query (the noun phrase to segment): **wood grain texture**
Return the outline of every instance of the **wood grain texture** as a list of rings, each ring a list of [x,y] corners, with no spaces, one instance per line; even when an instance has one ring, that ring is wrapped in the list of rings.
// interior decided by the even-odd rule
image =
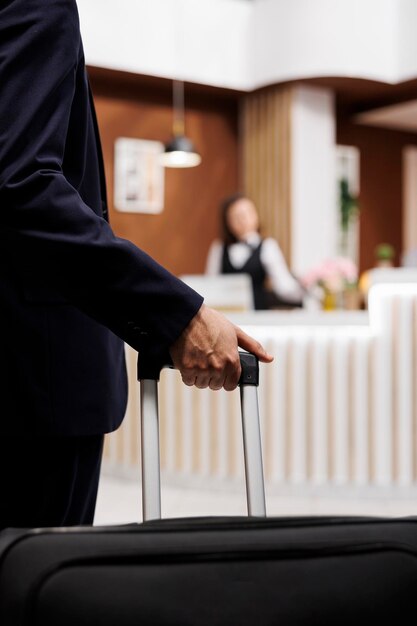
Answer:
[[[361,126],[352,122],[350,118],[339,114],[337,128],[337,144],[358,146],[360,153],[360,240],[359,244],[360,272],[374,266],[374,248],[381,243],[390,243],[396,250],[395,264],[399,264],[403,246],[402,225],[403,191],[403,150],[408,145],[417,145],[417,134],[372,127]]]
[[[292,101],[291,88],[275,86],[246,95],[243,100],[242,117],[243,185],[246,194],[253,199],[259,211],[262,234],[276,238],[288,263],[291,257],[291,111]]]
[[[113,203],[114,142],[119,137],[130,137],[165,142],[171,137],[172,121],[172,102],[171,81],[147,79],[109,70],[90,68],[89,72],[96,106],[102,141],[106,171],[111,223],[116,234],[132,241],[176,275],[203,272],[208,249],[212,240],[218,236],[219,226],[218,206],[222,198],[236,191],[238,184],[238,94],[217,89],[203,88],[189,84],[185,86],[185,113],[186,133],[195,144],[202,157],[202,164],[196,168],[186,169],[167,169],[165,179],[165,209],[160,215],[130,214],[115,211]]]

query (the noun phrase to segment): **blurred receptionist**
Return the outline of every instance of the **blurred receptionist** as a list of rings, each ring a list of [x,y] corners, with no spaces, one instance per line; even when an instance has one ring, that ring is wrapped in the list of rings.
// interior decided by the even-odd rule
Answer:
[[[244,273],[250,275],[252,281],[255,309],[286,308],[301,306],[303,295],[303,289],[289,271],[280,248],[276,240],[272,238],[262,238],[259,232],[259,220],[257,211],[253,202],[242,194],[236,194],[225,199],[221,205],[222,240],[215,240],[210,247],[206,265],[206,274],[212,275],[221,274]]]

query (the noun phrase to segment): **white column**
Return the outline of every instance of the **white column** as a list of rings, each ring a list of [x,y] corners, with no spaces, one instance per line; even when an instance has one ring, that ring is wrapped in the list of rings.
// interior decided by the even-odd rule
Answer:
[[[358,485],[366,485],[369,480],[369,384],[368,363],[370,347],[370,341],[369,337],[356,337],[354,341],[353,394],[353,451],[354,455],[353,462],[353,482]]]
[[[288,365],[288,338],[281,334],[268,344],[268,348],[275,357],[274,362],[268,366],[269,382],[270,386],[269,393],[271,408],[271,436],[272,442],[266,442],[266,446],[270,453],[271,472],[272,482],[278,484],[283,484],[286,480],[286,468],[288,451],[287,448],[287,431],[286,414],[288,401],[286,383],[286,373]]]
[[[375,333],[373,356],[373,375],[372,404],[373,408],[372,423],[372,445],[374,454],[373,463],[373,480],[378,485],[384,486],[392,484],[393,474],[393,449],[392,445],[393,437],[392,411],[393,405],[392,383],[393,379],[392,355],[392,331],[393,315],[392,306],[393,300],[392,295],[387,293],[384,285],[371,286],[369,297],[369,312],[371,325]]]
[[[292,142],[292,233],[291,248],[292,252],[291,267],[300,276],[313,265],[328,257],[335,256],[337,248],[337,191],[335,169],[335,120],[334,97],[332,90],[303,86],[293,89],[292,126],[291,130]]]
[[[403,152],[403,249],[406,254],[413,250],[417,250],[417,146],[407,146]],[[417,263],[417,253],[414,261]]]
[[[328,386],[328,338],[316,333],[313,342],[312,369],[311,391],[312,395],[311,403],[312,419],[312,480],[315,485],[325,484],[328,479],[329,456],[328,439],[328,417],[329,413],[327,384]]]
[[[414,384],[413,363],[413,342],[410,336],[413,323],[413,305],[415,301],[411,293],[403,296],[398,304],[398,320],[396,334],[396,340],[394,366],[395,367],[394,382],[396,389],[394,411],[395,420],[397,450],[396,452],[398,468],[398,482],[402,485],[412,485],[413,477],[413,389]]]
[[[298,333],[294,336],[291,348],[290,370],[291,382],[291,422],[290,420],[291,441],[289,454],[290,464],[290,481],[295,484],[302,484],[306,482],[307,478],[307,392],[306,380],[307,366],[306,360],[307,354],[308,338],[306,334],[302,333]]]
[[[333,439],[332,444],[334,459],[333,463],[334,469],[334,474],[333,479],[336,484],[346,484],[349,480],[349,414],[348,363],[349,336],[340,334],[334,343],[333,368],[332,376],[333,396]]]

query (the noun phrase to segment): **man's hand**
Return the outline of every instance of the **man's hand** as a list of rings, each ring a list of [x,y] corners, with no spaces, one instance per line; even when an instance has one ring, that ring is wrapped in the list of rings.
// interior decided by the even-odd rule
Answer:
[[[223,389],[230,391],[236,388],[241,374],[238,346],[256,355],[263,362],[271,362],[274,358],[266,352],[260,343],[255,340],[225,318],[221,313],[202,305],[198,312],[171,347],[170,352],[175,368],[179,370],[185,384],[202,388],[209,387],[214,390]]]

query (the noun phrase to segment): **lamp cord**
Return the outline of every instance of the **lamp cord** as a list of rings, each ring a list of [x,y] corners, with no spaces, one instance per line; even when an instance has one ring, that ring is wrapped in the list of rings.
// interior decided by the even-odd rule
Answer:
[[[185,135],[184,110],[184,85],[183,81],[177,80],[173,80],[173,117],[174,115],[173,124],[173,132],[175,136],[181,135]]]

